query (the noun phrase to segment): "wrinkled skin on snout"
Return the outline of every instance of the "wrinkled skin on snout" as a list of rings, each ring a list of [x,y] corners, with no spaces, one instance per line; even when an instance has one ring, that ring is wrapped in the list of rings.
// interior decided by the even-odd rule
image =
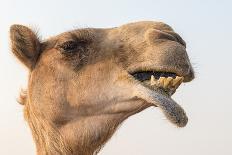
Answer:
[[[175,78],[179,77],[181,80],[178,85],[182,82],[190,82],[194,77],[194,73],[187,54],[185,43],[179,35],[173,31],[171,27],[163,23],[146,21],[142,22],[132,23],[115,28],[103,29],[94,29],[92,28],[69,31],[43,41],[40,41],[34,33],[29,28],[19,25],[12,25],[11,32],[12,50],[19,60],[29,68],[30,75],[28,85],[27,99],[25,105],[27,116],[27,120],[31,126],[34,137],[37,135],[33,126],[42,126],[35,122],[32,116],[34,115],[40,120],[44,121],[58,132],[65,144],[67,144],[71,152],[77,152],[80,154],[91,154],[100,148],[111,136],[119,124],[128,117],[143,110],[148,107],[155,106],[161,109],[167,118],[171,122],[177,126],[182,127],[186,125],[188,120],[184,110],[167,93],[158,77],[155,89],[147,84],[142,80],[132,75],[143,72],[142,76],[147,75],[147,72],[162,72],[162,76],[171,74],[175,77],[169,77],[168,81],[163,76],[163,81],[168,86],[177,88],[174,84]],[[42,150],[43,142],[39,142],[35,138],[38,154],[42,154]]]

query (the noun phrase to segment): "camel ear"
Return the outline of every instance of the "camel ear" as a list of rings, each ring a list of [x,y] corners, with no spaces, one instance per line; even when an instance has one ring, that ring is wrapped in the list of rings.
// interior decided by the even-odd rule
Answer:
[[[40,47],[41,45],[39,40],[36,34],[32,30],[25,26],[19,25],[13,25],[10,27],[10,31],[11,47],[12,51],[17,58],[25,65],[31,70],[32,70],[35,65],[40,53]]]

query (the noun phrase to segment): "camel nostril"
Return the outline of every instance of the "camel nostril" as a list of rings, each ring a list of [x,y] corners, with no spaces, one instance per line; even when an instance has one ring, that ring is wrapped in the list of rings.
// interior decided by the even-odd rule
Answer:
[[[174,38],[175,36],[176,41],[185,47],[186,47],[186,43],[185,42],[181,37],[180,35],[172,31],[167,31],[165,32],[173,36]]]
[[[146,32],[145,36],[149,41],[150,42],[152,43],[157,41],[158,40],[167,40],[174,41],[179,43],[185,47],[186,47],[186,44],[184,40],[176,33],[172,31],[163,30],[155,29],[150,29]]]
[[[166,40],[177,41],[177,39],[172,35],[164,31],[163,31],[156,29],[150,29],[146,32],[145,36],[151,44],[152,44],[158,40]]]

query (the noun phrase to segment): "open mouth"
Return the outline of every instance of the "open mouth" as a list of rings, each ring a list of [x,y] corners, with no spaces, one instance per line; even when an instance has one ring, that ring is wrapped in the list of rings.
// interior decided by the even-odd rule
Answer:
[[[175,73],[170,72],[150,71],[139,71],[131,74],[136,80],[140,81],[140,83],[137,87],[139,91],[138,92],[138,97],[160,108],[163,112],[168,120],[179,127],[183,127],[187,124],[188,120],[188,119],[183,108],[178,104],[171,98],[171,95],[175,93],[176,90],[184,80],[184,77],[180,76]]]
[[[179,77],[176,73],[166,72],[148,71],[140,71],[132,74],[133,77],[138,80],[145,86],[150,88],[151,89],[161,92],[166,95],[170,96],[175,93],[176,90],[184,80],[184,77],[180,76]]]

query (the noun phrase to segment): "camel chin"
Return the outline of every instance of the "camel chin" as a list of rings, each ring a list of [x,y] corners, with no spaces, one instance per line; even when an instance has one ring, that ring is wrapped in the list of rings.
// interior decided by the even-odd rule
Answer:
[[[188,119],[185,112],[182,107],[175,102],[171,97],[174,94],[176,90],[184,80],[184,77],[177,76],[175,73],[161,72],[154,72],[156,71],[151,72],[145,71],[147,72],[139,72],[132,74],[135,79],[139,81],[137,86],[137,92],[138,97],[144,100],[149,103],[153,104],[154,106],[159,107],[170,122],[179,127],[183,127],[187,125]]]

